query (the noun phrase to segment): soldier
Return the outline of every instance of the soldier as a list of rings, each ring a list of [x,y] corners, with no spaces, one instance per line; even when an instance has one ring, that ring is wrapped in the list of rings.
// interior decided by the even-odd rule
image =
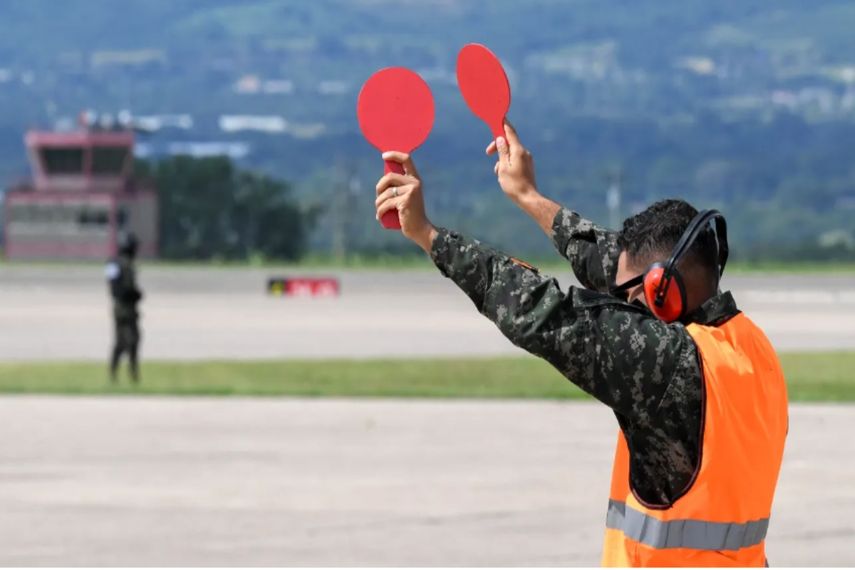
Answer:
[[[561,255],[568,259],[582,287],[562,292],[556,280],[541,275],[535,268],[447,229],[433,227],[425,213],[419,174],[408,154],[385,152],[384,159],[402,163],[405,174],[388,173],[377,183],[377,217],[397,209],[404,235],[424,249],[444,275],[454,281],[511,342],[550,363],[565,376],[614,411],[619,429],[607,514],[602,563],[611,566],[764,566],[765,538],[787,430],[786,388],[778,359],[763,332],[740,312],[731,293],[719,290],[719,279],[728,255],[724,218],[715,211],[699,213],[683,200],[665,200],[626,220],[620,233],[607,230],[539,194],[536,184],[533,159],[509,124],[504,135],[488,145],[487,154],[499,152],[495,170],[501,189],[549,235]]]
[[[117,383],[117,371],[120,359],[123,353],[127,352],[131,378],[134,384],[139,383],[138,352],[140,337],[138,322],[139,315],[137,307],[143,296],[136,283],[134,261],[138,245],[136,236],[131,232],[120,236],[117,256],[109,261],[105,271],[113,304],[113,313],[115,333],[115,340],[110,361],[110,378],[112,383]]]

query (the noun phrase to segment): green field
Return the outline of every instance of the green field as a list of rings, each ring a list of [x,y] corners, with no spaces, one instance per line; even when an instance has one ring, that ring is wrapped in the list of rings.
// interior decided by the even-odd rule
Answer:
[[[90,362],[43,363],[0,363],[0,393],[79,394],[144,394],[339,397],[508,398],[573,399],[588,397],[541,360],[519,357],[515,358],[392,360],[264,361],[146,362],[143,367],[143,382],[139,387],[129,386],[125,377],[117,387],[107,383],[104,365]],[[855,401],[855,352],[826,352],[822,353],[790,353],[781,355],[793,401]]]

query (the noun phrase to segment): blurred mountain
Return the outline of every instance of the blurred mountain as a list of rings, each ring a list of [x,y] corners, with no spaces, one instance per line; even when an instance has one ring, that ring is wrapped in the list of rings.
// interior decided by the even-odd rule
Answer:
[[[330,224],[340,224],[342,207],[352,216],[350,241],[363,249],[395,249],[398,238],[373,226],[371,190],[382,169],[376,153],[360,137],[353,108],[360,85],[375,69],[400,64],[417,70],[430,84],[436,97],[437,122],[430,139],[417,153],[435,219],[522,252],[546,251],[547,241],[503,199],[492,178],[491,160],[481,155],[491,135],[468,111],[457,90],[454,69],[456,53],[465,42],[484,42],[502,58],[512,82],[513,102],[510,117],[537,158],[540,186],[545,193],[606,223],[606,189],[620,179],[620,202],[611,213],[624,216],[658,198],[681,195],[703,206],[721,206],[733,222],[735,239],[752,251],[780,255],[797,250],[808,256],[830,231],[855,239],[855,168],[850,157],[855,144],[855,3],[844,0],[696,0],[640,2],[633,0],[470,0],[319,0],[313,1],[225,0],[4,0],[0,5],[4,31],[0,38],[0,179],[6,183],[27,172],[21,136],[27,127],[69,127],[82,109],[142,118],[158,128],[140,138],[142,153],[153,157],[183,149],[234,149],[235,160],[296,182],[303,200],[327,206],[330,214],[312,243],[319,248],[329,247]]]

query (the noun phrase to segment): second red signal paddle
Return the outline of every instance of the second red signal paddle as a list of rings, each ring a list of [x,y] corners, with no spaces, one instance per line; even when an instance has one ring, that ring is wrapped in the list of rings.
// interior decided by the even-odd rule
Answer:
[[[495,137],[505,136],[505,118],[511,105],[511,87],[502,64],[493,52],[480,44],[466,44],[457,56],[457,84],[466,103],[475,115],[487,124]]]
[[[489,49],[480,44],[473,43],[465,45],[458,54],[457,63],[457,80],[462,96],[473,113],[487,124],[495,138],[504,135],[504,120],[510,106],[511,94],[508,79],[500,61]]]
[[[357,104],[357,114],[360,127],[365,138],[381,152],[394,151],[410,153],[424,142],[432,129],[434,118],[434,100],[429,87],[418,74],[404,67],[389,67],[374,73],[364,84],[359,94]],[[380,222],[386,229],[401,229],[397,211],[393,210],[385,213]],[[385,172],[404,173],[400,163],[385,160]]]

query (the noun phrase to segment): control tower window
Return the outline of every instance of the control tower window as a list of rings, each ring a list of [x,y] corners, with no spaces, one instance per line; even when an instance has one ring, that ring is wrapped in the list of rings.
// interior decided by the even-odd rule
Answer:
[[[41,151],[42,157],[46,172],[49,174],[77,174],[83,172],[83,149],[74,147],[64,148],[46,148]]]
[[[33,220],[34,207],[26,203],[21,204],[14,204],[10,210],[10,221],[29,222]]]
[[[77,217],[77,223],[82,226],[106,226],[109,222],[109,214],[106,209],[94,207],[85,207],[79,211]]]
[[[126,147],[96,147],[93,149],[92,166],[93,174],[110,175],[116,175],[120,174],[128,156],[130,150]]]

